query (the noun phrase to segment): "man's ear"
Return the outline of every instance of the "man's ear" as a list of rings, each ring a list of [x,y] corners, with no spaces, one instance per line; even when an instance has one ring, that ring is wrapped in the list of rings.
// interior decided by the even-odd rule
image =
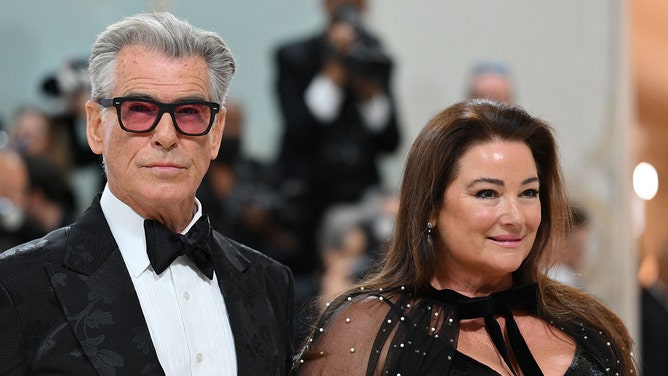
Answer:
[[[86,102],[86,116],[87,120],[86,133],[89,146],[94,153],[99,155],[103,153],[104,130],[102,118],[102,107],[97,103],[90,100]]]
[[[217,156],[221,145],[224,128],[225,127],[226,109],[225,107],[221,107],[217,115],[214,123],[210,132],[211,151],[210,158],[213,161]]]

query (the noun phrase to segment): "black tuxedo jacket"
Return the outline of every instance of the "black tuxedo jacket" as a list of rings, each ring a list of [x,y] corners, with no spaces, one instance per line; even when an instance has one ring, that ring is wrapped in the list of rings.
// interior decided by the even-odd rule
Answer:
[[[76,224],[55,231],[44,237],[19,246],[0,254],[0,375],[46,374],[51,375],[158,375],[165,374],[158,361],[138,299],[120,252],[101,210],[99,196]],[[224,297],[235,342],[239,375],[283,375],[287,373],[292,353],[293,313],[293,279],[289,269],[256,251],[232,241],[214,231],[214,263],[221,291]]]

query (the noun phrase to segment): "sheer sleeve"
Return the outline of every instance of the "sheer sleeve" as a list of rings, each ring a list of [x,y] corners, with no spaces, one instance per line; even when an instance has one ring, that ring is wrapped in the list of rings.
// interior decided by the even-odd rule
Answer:
[[[362,376],[368,374],[369,362],[377,334],[391,307],[376,297],[371,296],[351,302],[345,303],[331,312],[326,311],[315,330],[313,337],[309,339],[298,366],[297,375],[339,375]]]
[[[332,304],[323,314],[312,335],[298,357],[296,375],[351,375],[355,376],[394,375],[440,375],[447,375],[456,346],[458,327],[454,311],[445,304],[423,297],[416,297],[402,289],[398,291],[379,291],[348,297]]]

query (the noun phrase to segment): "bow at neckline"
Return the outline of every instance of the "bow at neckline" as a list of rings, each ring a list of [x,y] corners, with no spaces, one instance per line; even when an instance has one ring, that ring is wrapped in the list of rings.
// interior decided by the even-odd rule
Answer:
[[[441,301],[456,306],[459,320],[480,318],[484,318],[485,328],[493,343],[514,375],[516,373],[508,351],[509,347],[523,375],[543,375],[528,347],[514,319],[511,309],[518,308],[533,312],[537,312],[537,297],[538,287],[536,283],[526,285],[520,286],[481,297],[468,297],[452,290],[442,290],[430,289],[428,294]],[[506,331],[508,335],[508,343],[507,345],[501,329],[494,315],[502,315],[506,320]]]

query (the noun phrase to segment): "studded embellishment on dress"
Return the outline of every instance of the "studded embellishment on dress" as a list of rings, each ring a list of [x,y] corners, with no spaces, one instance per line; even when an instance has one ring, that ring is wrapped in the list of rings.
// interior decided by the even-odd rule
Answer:
[[[369,357],[368,374],[401,375],[416,375],[424,371],[423,365],[429,364],[430,369],[446,370],[457,364],[456,350],[461,314],[452,303],[435,299],[430,295],[414,295],[405,285],[396,288],[371,290],[367,287],[361,287],[351,294],[327,303],[322,321],[317,324],[314,337],[309,337],[300,356],[295,358],[295,368],[303,367],[309,375],[315,367],[330,367],[334,364],[340,364],[342,370],[357,364],[359,358]],[[592,331],[580,323],[570,326],[570,330],[564,330],[562,323],[549,322],[554,326],[559,327],[566,333],[575,334],[576,342],[610,348],[615,346],[600,330]],[[601,367],[596,369],[602,374],[619,375],[621,365],[617,359],[612,357],[612,350],[608,359],[600,359]],[[392,365],[383,363],[392,358]],[[345,358],[352,355],[355,361]],[[370,332],[369,327],[375,328]]]

